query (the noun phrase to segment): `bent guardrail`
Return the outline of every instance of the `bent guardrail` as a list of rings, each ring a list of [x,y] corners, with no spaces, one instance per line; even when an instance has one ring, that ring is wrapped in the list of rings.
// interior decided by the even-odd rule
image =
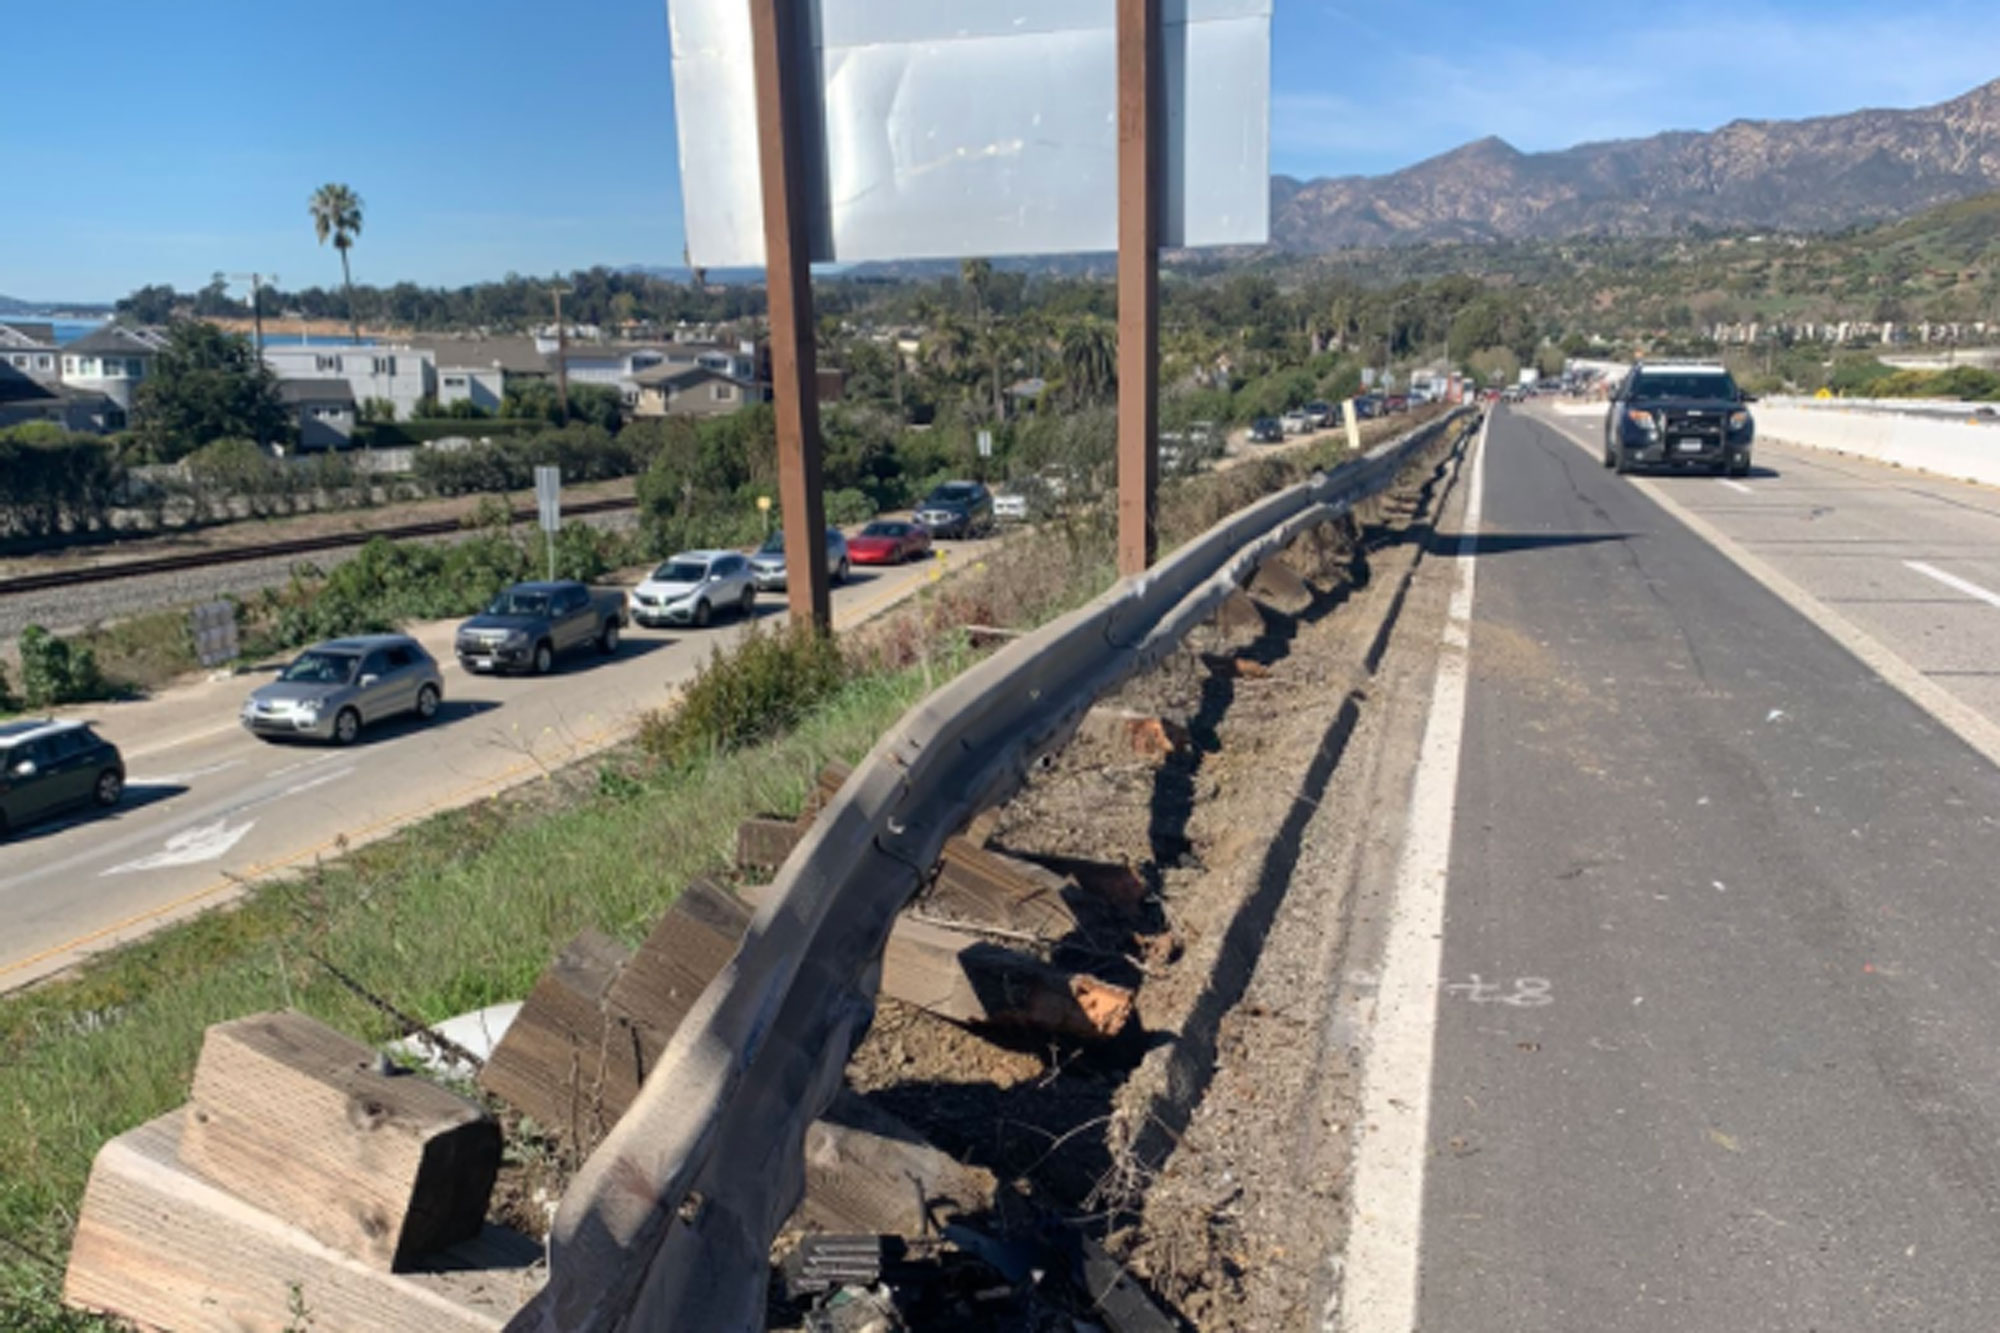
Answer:
[[[1098,698],[1167,655],[1263,564],[1303,532],[1384,491],[1416,456],[1473,416],[1461,410],[1234,514],[1141,575],[1004,649],[917,705],[871,752],[787,859],[737,953],[688,1011],[635,1101],[570,1183],[551,1234],[549,1284],[508,1326],[513,1333],[677,1327],[728,1329],[759,1327],[771,1240],[803,1191],[805,1130],[831,1103],[872,1013],[884,945],[897,915],[956,828],[1019,788],[1036,757],[1063,743]]]

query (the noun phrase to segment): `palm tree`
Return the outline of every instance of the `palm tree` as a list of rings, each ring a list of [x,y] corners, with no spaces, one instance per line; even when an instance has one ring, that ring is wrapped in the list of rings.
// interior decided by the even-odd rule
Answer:
[[[364,202],[347,184],[329,183],[318,188],[310,198],[309,207],[319,243],[325,244],[330,240],[340,254],[346,298],[353,341],[359,345],[358,316],[354,302],[348,251],[362,230]]]
[[[1060,353],[1064,376],[1073,399],[1079,403],[1093,401],[1104,397],[1116,383],[1116,341],[1103,321],[1093,318],[1084,318],[1066,328],[1062,335]]]

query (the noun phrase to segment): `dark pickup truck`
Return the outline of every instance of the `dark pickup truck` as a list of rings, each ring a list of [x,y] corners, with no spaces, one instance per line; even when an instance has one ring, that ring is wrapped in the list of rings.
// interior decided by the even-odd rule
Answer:
[[[483,613],[461,624],[455,636],[455,654],[467,671],[528,671],[538,675],[549,672],[560,654],[589,647],[606,656],[615,653],[626,618],[625,594],[617,591],[596,591],[575,580],[520,583],[501,592]]]

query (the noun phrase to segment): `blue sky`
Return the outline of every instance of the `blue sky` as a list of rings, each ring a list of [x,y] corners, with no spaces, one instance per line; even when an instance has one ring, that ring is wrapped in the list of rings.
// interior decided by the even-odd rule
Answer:
[[[33,299],[110,299],[150,280],[199,287],[213,270],[276,272],[287,287],[338,282],[337,257],[314,242],[304,203],[327,179],[350,182],[367,202],[365,231],[353,254],[357,281],[461,284],[514,271],[539,274],[597,263],[679,263],[682,244],[663,0],[351,0],[328,6],[285,0],[65,0],[10,8],[1,78],[12,108],[0,137],[0,293]],[[1626,5],[1436,0],[1277,0],[1273,47],[1273,170],[1304,176],[1388,171],[1490,133],[1530,150],[1677,128],[1710,128],[1739,117],[1789,117],[1940,101],[2000,75],[2000,6],[1989,0],[1755,0]]]

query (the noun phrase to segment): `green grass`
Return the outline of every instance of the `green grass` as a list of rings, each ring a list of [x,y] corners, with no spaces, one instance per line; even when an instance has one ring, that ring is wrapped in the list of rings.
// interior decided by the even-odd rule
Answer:
[[[101,1327],[60,1308],[60,1272],[92,1159],[104,1141],[184,1102],[206,1026],[271,1008],[294,1007],[371,1042],[397,1035],[386,1016],[333,979],[321,957],[399,1009],[427,1022],[525,995],[550,958],[580,930],[592,926],[636,944],[686,882],[731,861],[735,825],[750,814],[796,812],[826,760],[856,761],[920,697],[970,661],[955,625],[1035,626],[1091,598],[1114,579],[1108,515],[1081,515],[1044,529],[1034,542],[995,549],[865,629],[842,636],[857,673],[788,732],[743,749],[700,752],[681,765],[653,765],[624,749],[503,799],[440,815],[301,877],[262,887],[231,910],[208,914],[110,954],[78,978],[0,1000],[0,1329],[45,1331]],[[1227,513],[1341,453],[1333,443],[1309,457],[1272,458],[1223,474],[1175,483],[1161,498],[1161,549],[1170,550]]]
[[[336,982],[312,956],[317,953],[403,1010],[428,1022],[524,995],[555,952],[584,927],[597,927],[635,944],[688,880],[730,861],[735,823],[752,813],[796,811],[825,760],[856,760],[923,692],[921,671],[855,679],[795,732],[752,750],[723,754],[674,770],[649,770],[609,759],[564,781],[590,783],[596,790],[538,802],[535,794],[440,815],[305,878],[264,888],[233,911],[214,913],[115,953],[81,977],[0,1001],[0,1235],[15,1244],[0,1244],[0,1329],[58,1328],[60,1276],[25,1256],[17,1246],[62,1261],[91,1162],[103,1141],[184,1102],[205,1026],[262,1010],[292,1006],[377,1042],[396,1035],[383,1015]]]

